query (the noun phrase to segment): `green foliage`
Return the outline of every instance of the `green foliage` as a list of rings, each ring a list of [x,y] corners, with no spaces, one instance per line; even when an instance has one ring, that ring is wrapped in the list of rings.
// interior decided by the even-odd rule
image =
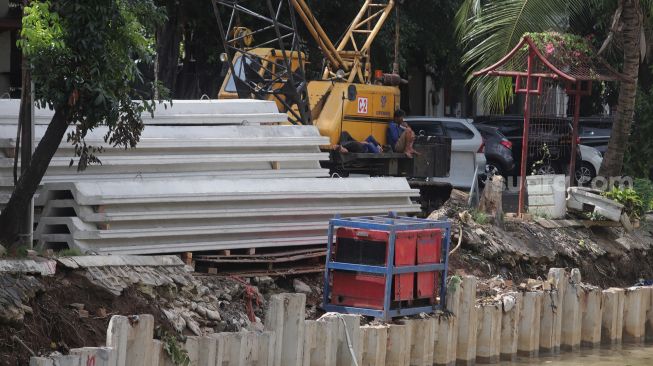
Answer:
[[[28,250],[30,249],[29,247],[25,245],[21,245],[14,248],[13,249],[13,257],[18,258],[26,258],[28,255]]]
[[[538,49],[545,57],[556,65],[579,65],[593,58],[595,54],[590,45],[588,39],[580,36],[568,33],[561,33],[553,31],[545,32],[528,32],[523,35],[528,36],[535,44]]]
[[[603,221],[607,219],[602,215],[598,213],[592,212],[585,212],[584,215],[591,221]]]
[[[651,142],[653,139],[653,90],[643,91],[645,90],[638,90],[637,97],[634,120],[627,150],[624,159],[624,169],[627,175],[638,177],[645,177],[649,175],[649,171],[653,165],[653,145]]]
[[[639,219],[644,216],[646,211],[644,203],[641,196],[638,192],[631,188],[621,189],[615,187],[610,191],[602,193],[606,197],[624,205],[624,209],[627,215],[635,219]]]
[[[469,213],[471,214],[472,218],[477,224],[482,225],[489,223],[490,219],[488,215],[486,213],[479,210],[473,210]]]
[[[174,365],[182,366],[186,366],[190,365],[190,359],[187,352],[181,345],[178,340],[175,336],[168,333],[160,328],[157,328],[158,337],[163,342],[163,348],[170,358]]]
[[[497,62],[518,44],[524,34],[530,32],[558,31],[563,32],[567,30],[565,19],[567,14],[584,14],[586,2],[582,1],[552,0],[496,0],[492,1],[470,0],[464,0],[456,16],[457,30],[460,44],[464,51],[462,62],[467,71],[468,79],[473,89],[477,89],[480,93],[479,100],[484,102],[489,109],[501,112],[513,101],[512,81],[508,78],[486,77],[473,77],[472,73],[492,65]]]
[[[60,251],[55,254],[60,257],[69,257],[80,256],[83,254],[82,253],[79,249],[73,248],[68,248],[70,249],[65,249]]]
[[[40,52],[45,52],[48,50],[65,52],[66,48],[63,31],[61,27],[61,20],[58,14],[50,11],[51,4],[49,0],[42,2],[33,2],[31,5],[24,8],[24,15],[22,19],[21,39],[17,40],[17,45],[21,48],[24,54],[29,57],[37,55]]]
[[[537,175],[540,168],[547,164],[550,164],[551,155],[550,150],[547,144],[545,143],[544,143],[541,148],[541,158],[538,160],[532,163],[531,168],[531,175]]]
[[[68,122],[75,127],[66,137],[75,147],[75,153],[79,157],[78,169],[83,170],[87,165],[100,162],[95,155],[102,149],[86,145],[85,138],[88,131],[100,125],[108,125],[108,131],[103,140],[112,146],[128,148],[136,146],[143,128],[141,112],[154,113],[153,90],[159,86],[150,83],[147,89],[149,93],[135,92],[134,84],[143,81],[138,65],[152,63],[154,50],[149,35],[154,34],[155,26],[166,18],[151,0],[90,0],[85,2],[67,1],[32,1],[25,8],[21,38],[18,45],[28,58],[33,80],[36,85],[36,98],[39,105],[66,112]],[[141,100],[136,103],[133,98]]]
[[[648,211],[653,210],[653,182],[648,179],[640,179],[634,179],[634,189],[641,197],[645,210]]]

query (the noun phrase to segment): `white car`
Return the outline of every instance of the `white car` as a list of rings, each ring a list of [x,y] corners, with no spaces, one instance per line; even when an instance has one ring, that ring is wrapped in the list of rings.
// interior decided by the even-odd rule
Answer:
[[[449,177],[441,177],[433,178],[434,181],[450,183],[453,187],[460,188],[469,189],[478,182],[478,176],[485,172],[486,161],[483,138],[479,132],[473,125],[471,120],[459,118],[433,117],[419,117],[409,116],[404,119],[411,127],[417,135],[436,136],[449,136],[452,140],[452,146]]]
[[[600,151],[593,147],[585,145],[578,145],[581,161],[577,163],[575,175],[576,182],[580,185],[585,185],[590,183],[598,173],[603,159]]]

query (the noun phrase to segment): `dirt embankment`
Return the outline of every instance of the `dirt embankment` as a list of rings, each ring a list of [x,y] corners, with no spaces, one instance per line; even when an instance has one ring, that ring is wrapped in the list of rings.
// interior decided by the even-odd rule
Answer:
[[[518,282],[531,278],[546,278],[549,267],[580,268],[584,281],[602,287],[619,286],[630,286],[642,279],[646,280],[653,279],[653,222],[643,222],[641,227],[631,232],[626,232],[623,228],[607,227],[580,227],[546,228],[534,221],[524,221],[518,220],[480,224],[475,221],[471,215],[459,215],[466,210],[462,202],[453,200],[431,216],[447,217],[454,221],[452,243],[456,244],[459,239],[459,231],[462,226],[463,237],[460,249],[450,258],[450,272],[462,271],[483,278],[498,276]]]
[[[263,277],[247,280],[225,277],[189,275],[190,283],[183,285],[154,286],[134,283],[117,294],[89,278],[88,273],[80,270],[61,270],[53,277],[0,274],[0,282],[3,286],[0,296],[0,305],[4,307],[0,312],[0,366],[27,365],[32,352],[37,355],[46,355],[56,351],[66,355],[71,348],[105,345],[107,326],[112,315],[152,314],[155,319],[155,337],[161,337],[165,334],[173,335],[183,342],[183,336],[219,332],[261,328],[267,303],[274,293],[293,292],[293,279]],[[307,295],[307,313],[310,318],[316,316],[320,292],[318,288],[317,278],[304,277],[302,282],[308,285],[311,291]],[[249,320],[248,307],[251,302],[254,322]],[[254,296],[250,302],[247,287]],[[214,313],[206,315],[205,311],[215,309]]]
[[[160,311],[154,306],[140,292],[128,288],[121,296],[115,296],[95,286],[84,277],[71,275],[70,276],[43,277],[38,279],[43,286],[29,302],[25,303],[26,313],[21,322],[14,322],[0,326],[0,365],[25,365],[29,363],[30,350],[37,354],[45,354],[56,351],[66,354],[70,348],[92,345],[104,345],[106,338],[106,331],[111,315],[118,314],[154,314],[157,324],[167,327]],[[79,310],[70,304],[83,304],[89,316],[80,317]]]

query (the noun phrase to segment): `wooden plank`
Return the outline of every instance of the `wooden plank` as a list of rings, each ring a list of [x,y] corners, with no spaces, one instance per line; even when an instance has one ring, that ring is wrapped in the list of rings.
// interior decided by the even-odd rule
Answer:
[[[287,268],[277,269],[271,269],[232,271],[224,271],[218,272],[216,276],[235,276],[233,275],[244,277],[273,276],[282,276],[303,274],[316,273],[320,273],[324,271],[324,265],[313,265],[311,266],[307,266]],[[196,272],[195,275],[201,275],[208,276],[215,274],[202,273]]]
[[[318,252],[302,254],[298,254],[282,257],[270,257],[262,256],[258,258],[244,258],[241,256],[236,256],[217,258],[204,258],[199,256],[195,258],[195,262],[206,263],[245,263],[284,263],[313,258],[318,258],[326,256],[326,252],[322,251],[323,252]]]
[[[243,259],[251,258],[268,257],[279,257],[291,255],[295,254],[299,254],[311,252],[326,252],[326,246],[320,246],[316,248],[301,249],[285,250],[280,251],[249,254],[231,254],[231,256],[237,257]],[[221,259],[226,256],[220,255],[212,255],[199,255],[195,258],[204,259]]]

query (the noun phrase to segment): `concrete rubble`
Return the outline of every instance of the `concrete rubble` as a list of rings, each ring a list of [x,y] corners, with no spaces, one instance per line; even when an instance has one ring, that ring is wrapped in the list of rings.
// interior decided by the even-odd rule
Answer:
[[[28,305],[31,299],[44,289],[43,285],[36,277],[27,275],[17,275],[5,273],[0,273],[0,323],[20,324],[23,320],[26,314],[32,314],[32,308]]]

